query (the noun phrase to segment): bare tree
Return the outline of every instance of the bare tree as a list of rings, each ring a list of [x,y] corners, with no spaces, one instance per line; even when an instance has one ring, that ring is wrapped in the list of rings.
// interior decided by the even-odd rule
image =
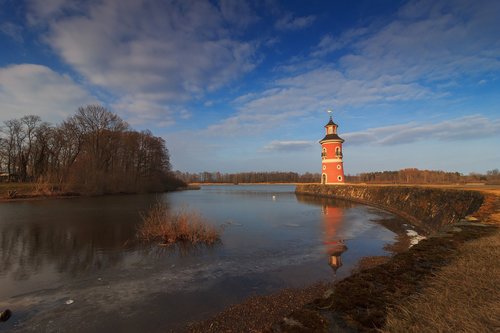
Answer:
[[[78,109],[75,115],[56,127],[42,122],[39,116],[27,116],[17,119],[6,121],[0,132],[0,171],[6,170],[12,177],[16,174],[19,181],[41,181],[59,185],[68,189],[84,192],[101,193],[148,191],[162,191],[169,187],[182,185],[170,171],[169,153],[164,140],[147,131],[139,132],[131,130],[128,124],[116,115],[99,105],[90,105]]]

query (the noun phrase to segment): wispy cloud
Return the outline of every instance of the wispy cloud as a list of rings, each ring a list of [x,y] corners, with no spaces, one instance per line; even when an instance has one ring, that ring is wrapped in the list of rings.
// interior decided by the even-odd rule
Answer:
[[[500,12],[500,3],[482,0],[474,1],[457,1],[451,6],[448,1],[412,1],[403,6],[394,20],[359,39],[354,39],[350,46],[351,52],[340,59],[341,66],[349,77],[372,79],[382,75],[399,75],[404,82],[419,80],[428,83],[441,82],[465,76],[472,76],[491,71],[500,70],[500,43],[497,37],[500,33],[496,12]],[[349,40],[351,36],[341,36],[339,40]],[[318,47],[318,52],[323,48]]]
[[[367,35],[370,31],[370,28],[366,27],[357,28],[348,30],[337,37],[332,36],[331,34],[327,34],[323,36],[317,46],[313,50],[309,56],[315,57],[319,57],[324,56],[347,47],[349,47],[362,37]]]
[[[403,144],[427,140],[452,141],[460,141],[465,140],[469,141],[489,137],[500,136],[500,119],[490,119],[480,115],[476,115],[439,122],[441,123],[410,123],[384,127],[370,129],[362,131],[342,134],[342,137],[346,140],[346,144],[353,145],[392,145]]]
[[[68,76],[59,74],[44,66],[28,64],[14,65],[0,69],[0,120],[7,120],[12,118],[30,114],[36,114],[41,116],[45,121],[59,121],[70,115],[80,106],[90,103],[95,103],[96,99],[91,96],[79,85]]]
[[[308,141],[272,141],[263,148],[263,151],[268,152],[296,152],[299,150],[304,150],[309,149],[314,146],[314,142]]]
[[[62,4],[56,1],[50,11],[42,6],[32,6],[33,17],[45,17],[49,23],[45,40],[60,56],[90,83],[103,88],[115,95],[116,104],[126,112],[133,113],[138,117],[143,113],[154,113],[175,119],[172,106],[202,96],[208,91],[213,91],[253,69],[258,61],[255,56],[258,43],[237,38],[239,29],[252,22],[253,14],[244,1],[236,5],[223,0],[219,6],[207,1],[160,2],[156,1],[106,0],[91,2],[86,6],[59,16]]]
[[[213,134],[230,134],[271,129],[289,120],[311,115],[332,105],[343,108],[369,107],[375,109],[381,105],[396,105],[401,102],[427,101],[448,98],[451,91],[461,84],[460,78],[473,78],[500,71],[500,26],[494,13],[500,11],[500,3],[485,1],[471,2],[465,1],[449,6],[447,1],[424,0],[417,2],[408,2],[392,21],[353,28],[339,36],[325,35],[307,58],[299,57],[284,64],[281,68],[291,67],[268,85],[267,89],[249,94],[235,100],[237,108],[235,113],[217,124],[211,126],[208,131]],[[336,50],[342,50],[343,55],[335,63],[328,60],[327,55]]]
[[[291,14],[287,14],[282,17],[277,21],[275,25],[278,30],[297,30],[305,28],[313,24],[316,18],[316,17],[312,15],[299,17],[296,17]]]
[[[23,30],[22,26],[15,24],[11,22],[4,22],[0,24],[0,32],[8,36],[17,42],[21,43],[24,39],[22,35]]]
[[[27,18],[28,22],[33,25],[43,24],[57,16],[61,15],[65,9],[73,9],[78,8],[78,5],[82,5],[82,2],[59,0],[27,0],[28,9]]]
[[[245,133],[254,133],[277,127],[290,120],[313,115],[334,105],[337,107],[360,106],[376,103],[387,103],[401,101],[412,101],[432,97],[433,93],[427,88],[415,83],[401,83],[398,77],[382,76],[374,80],[355,80],[347,78],[343,73],[329,66],[326,66],[297,75],[282,78],[274,82],[274,87],[257,94],[247,95],[237,100],[239,104],[237,113],[208,128],[207,132],[212,135],[239,135]]]

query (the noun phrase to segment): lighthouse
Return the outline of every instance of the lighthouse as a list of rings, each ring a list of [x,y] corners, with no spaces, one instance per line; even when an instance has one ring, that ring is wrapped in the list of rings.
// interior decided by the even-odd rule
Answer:
[[[330,117],[329,122],[325,125],[326,133],[324,138],[320,142],[322,149],[321,157],[322,159],[322,170],[321,183],[334,185],[337,184],[344,184],[343,156],[342,149],[342,144],[344,140],[338,136],[337,131],[338,125],[334,123],[331,114]]]

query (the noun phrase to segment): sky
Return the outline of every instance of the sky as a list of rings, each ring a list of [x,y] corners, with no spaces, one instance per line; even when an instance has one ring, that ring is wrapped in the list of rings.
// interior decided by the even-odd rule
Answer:
[[[321,172],[320,144],[330,108],[344,143],[344,169],[347,174],[408,168],[455,171],[466,174],[500,168],[500,1],[482,0],[442,0],[394,1],[384,0],[334,1],[214,0],[210,1],[94,0],[0,0],[0,122],[30,114],[40,115],[43,120],[56,124],[73,115],[78,107],[98,103],[117,114],[137,130],[148,130],[166,140],[174,170],[191,172],[214,171],[227,172],[274,171]]]

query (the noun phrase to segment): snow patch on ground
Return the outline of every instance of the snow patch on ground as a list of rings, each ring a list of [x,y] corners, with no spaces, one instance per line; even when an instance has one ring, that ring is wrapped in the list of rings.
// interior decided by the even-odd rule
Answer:
[[[422,240],[426,239],[426,237],[418,234],[415,230],[407,230],[406,233],[407,235],[410,239],[410,247],[411,247],[417,244]]]

